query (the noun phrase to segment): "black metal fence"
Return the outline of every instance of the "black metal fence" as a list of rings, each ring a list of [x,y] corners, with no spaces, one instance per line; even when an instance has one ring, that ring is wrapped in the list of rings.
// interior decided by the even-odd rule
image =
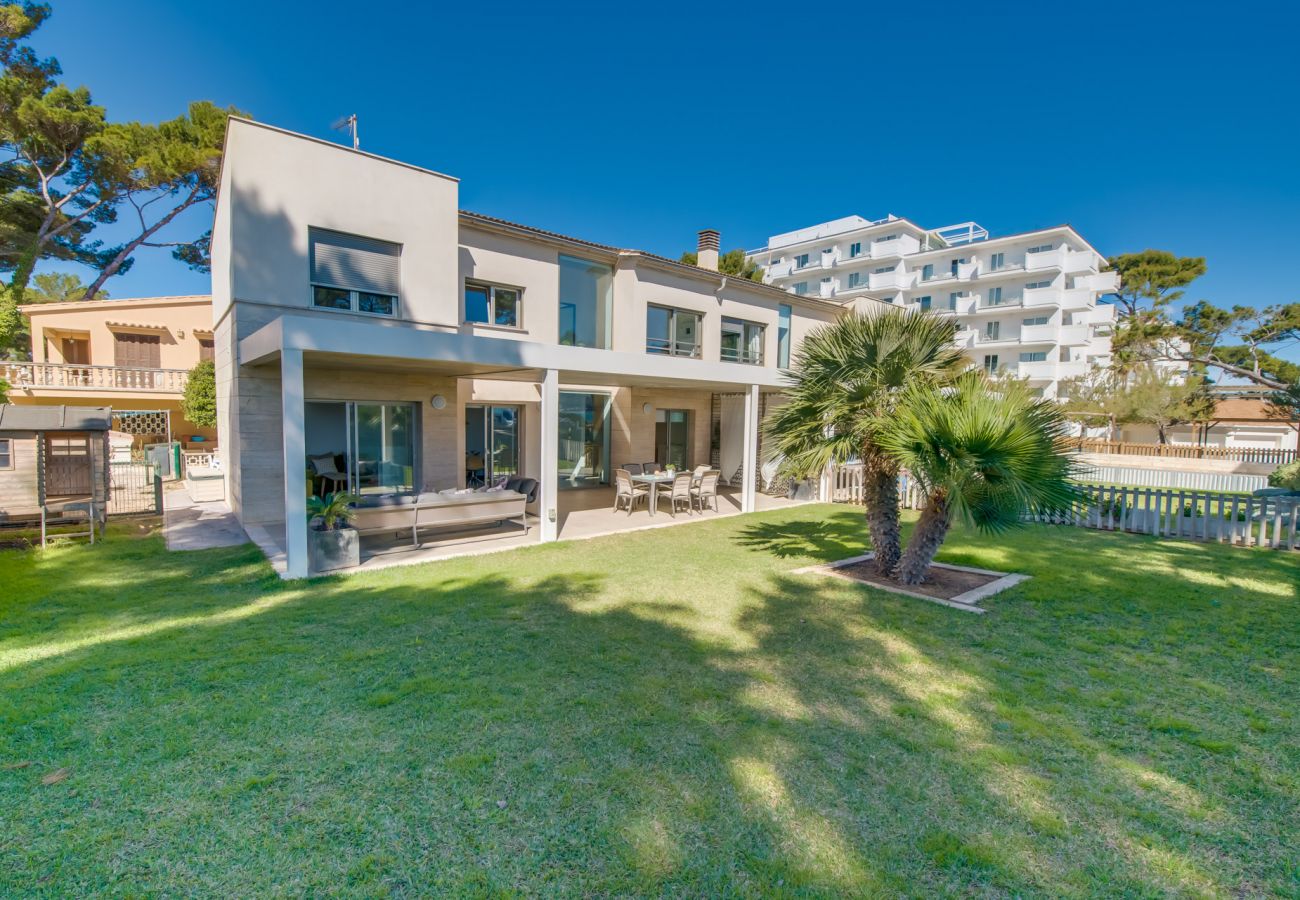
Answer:
[[[163,508],[161,476],[152,464],[138,462],[111,462],[109,474],[109,499],[107,511],[109,515],[122,515],[161,514]]]

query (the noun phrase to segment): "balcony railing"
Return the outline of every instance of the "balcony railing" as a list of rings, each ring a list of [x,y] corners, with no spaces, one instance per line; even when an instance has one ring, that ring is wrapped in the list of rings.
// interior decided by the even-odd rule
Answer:
[[[722,347],[720,355],[721,362],[733,362],[757,365],[763,365],[763,355],[761,350],[729,347]]]
[[[646,352],[652,354],[673,356],[698,359],[701,357],[701,345],[696,342],[679,341],[657,338],[647,338],[646,345]]]
[[[184,391],[189,374],[187,370],[173,369],[19,362],[0,363],[0,376],[15,389],[49,389],[92,392],[101,391],[127,391],[180,394]]]

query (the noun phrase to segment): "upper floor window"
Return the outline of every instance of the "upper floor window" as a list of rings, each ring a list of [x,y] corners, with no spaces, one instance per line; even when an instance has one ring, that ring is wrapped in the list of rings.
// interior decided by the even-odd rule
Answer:
[[[1045,351],[1019,352],[1019,362],[1043,362],[1047,360],[1047,354]]]
[[[861,249],[862,247],[861,242],[854,242],[850,244],[849,255],[850,258],[855,258],[861,255]]]
[[[1050,315],[1042,315],[1038,316],[1025,318],[1021,321],[1023,326],[1033,326],[1046,325],[1050,324]]]
[[[794,258],[796,268],[803,268],[809,266],[809,254],[797,254]]]
[[[966,264],[967,260],[966,258],[957,258],[950,261],[950,274],[955,277],[959,274],[959,266]]]
[[[895,268],[892,266],[882,266],[884,267],[879,267],[873,270],[873,274],[881,274],[895,271]]]
[[[897,240],[899,236],[898,234],[890,234],[876,238],[876,243],[882,243]]]
[[[928,311],[931,309],[932,301],[932,297],[928,295],[919,298],[919,306],[921,311]]]
[[[309,232],[312,305],[321,308],[388,316],[396,316],[400,289],[401,245],[370,238],[313,228]]]
[[[1050,252],[1055,248],[1052,244],[1045,244],[1028,248],[1027,253],[1033,253]]]
[[[522,290],[518,288],[466,281],[464,295],[464,321],[468,323],[490,324],[509,327],[520,327]]]
[[[959,292],[951,292],[949,295],[947,309],[956,311],[959,297],[961,296]]]
[[[198,338],[199,352],[199,357],[200,361],[215,361],[215,347],[213,338]]]
[[[990,254],[990,270],[995,271],[1003,268],[1005,260],[1005,254],[1001,252]]]
[[[763,343],[765,327],[761,324],[732,318],[724,317],[722,323],[720,360],[728,362],[738,362],[759,365],[763,363]]]
[[[779,368],[788,368],[790,363],[792,316],[792,307],[787,304],[781,304],[778,309],[777,364]]]
[[[794,293],[802,295],[807,293],[808,289],[808,282],[798,282],[793,285]]]
[[[859,286],[861,282],[861,273],[857,272],[848,273],[847,286],[851,289]]]
[[[9,469],[14,467],[12,449],[12,439],[8,438],[0,438],[0,469]]]
[[[992,306],[1000,305],[1003,301],[1003,293],[1001,287],[988,288],[986,295],[986,304]]]
[[[566,345],[606,349],[610,345],[612,287],[612,270],[609,266],[583,259],[561,255],[559,261],[559,343]]]
[[[647,326],[646,349],[648,353],[699,358],[701,354],[701,315],[694,312],[649,304],[647,308]]]
[[[1045,281],[1040,281],[1026,284],[1024,288],[1032,290],[1032,289],[1049,288],[1053,285],[1049,279]]]
[[[996,354],[987,354],[983,356],[983,367],[986,372],[990,374],[995,374],[999,368],[999,356]]]
[[[925,264],[922,268],[921,281],[927,281],[932,280],[934,276],[934,264]]]
[[[769,265],[772,266],[780,265],[783,261],[783,257],[775,257],[770,260]]]

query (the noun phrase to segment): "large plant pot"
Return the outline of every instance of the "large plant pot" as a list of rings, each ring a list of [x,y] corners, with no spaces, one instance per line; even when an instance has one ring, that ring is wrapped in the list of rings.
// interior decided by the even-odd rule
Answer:
[[[359,548],[359,535],[355,528],[348,526],[337,530],[319,530],[308,527],[308,550],[309,568],[312,573],[319,573],[358,566],[360,561]]]

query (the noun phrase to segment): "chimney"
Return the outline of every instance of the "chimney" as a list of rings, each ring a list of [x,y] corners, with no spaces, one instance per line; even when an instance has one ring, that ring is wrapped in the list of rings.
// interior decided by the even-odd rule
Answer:
[[[720,233],[716,230],[706,229],[698,232],[697,263],[699,267],[718,272],[719,260]]]

